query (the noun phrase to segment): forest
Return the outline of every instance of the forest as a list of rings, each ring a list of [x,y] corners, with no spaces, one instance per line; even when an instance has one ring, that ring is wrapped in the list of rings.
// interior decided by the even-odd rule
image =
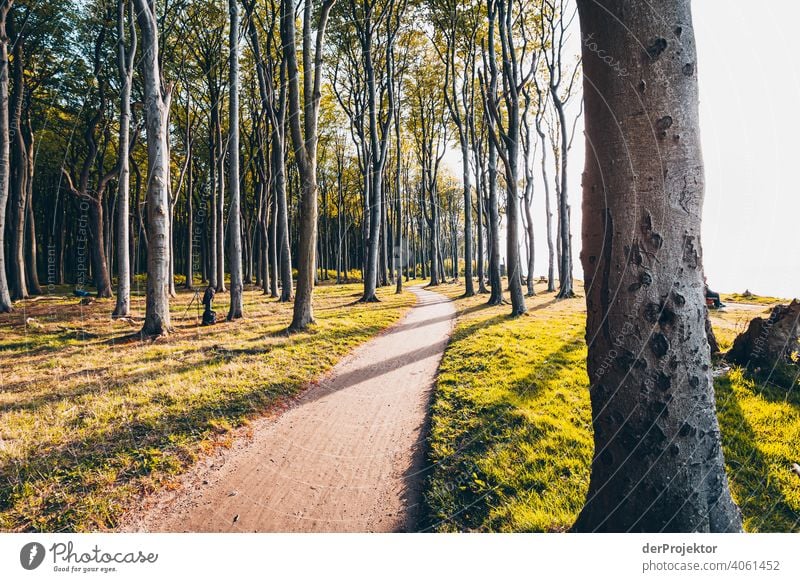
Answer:
[[[148,274],[147,335],[169,333],[169,301],[177,283],[188,288],[207,283],[234,296],[230,319],[241,317],[240,292],[249,283],[284,301],[296,301],[292,329],[302,330],[313,320],[312,291],[315,281],[364,279],[364,301],[374,300],[375,289],[410,273],[438,282],[463,276],[472,295],[474,278],[498,282],[501,271],[532,272],[534,235],[530,204],[534,189],[547,189],[548,285],[566,298],[572,295],[571,236],[566,167],[577,119],[567,118],[566,106],[579,82],[578,56],[565,54],[564,4],[540,3],[546,18],[520,20],[521,6],[492,5],[488,21],[482,3],[411,3],[407,1],[307,5],[301,14],[279,2],[231,4],[170,1],[156,8],[125,3],[78,4],[70,12],[61,3],[6,6],[9,165],[7,177],[5,281],[0,282],[1,310],[57,284],[92,288],[98,298],[116,297],[114,317],[130,315],[130,290],[138,275]],[[512,310],[521,314],[524,290],[511,281]],[[460,176],[442,161],[449,152],[460,154]],[[526,202],[507,211],[507,195]],[[501,87],[515,87],[514,95],[505,95]]]
[[[732,396],[750,394],[754,419],[771,403],[783,410],[781,432],[797,435],[797,302],[752,296],[731,300],[728,314],[710,313],[704,288],[701,225],[704,181],[698,118],[698,68],[689,0],[664,1],[656,18],[643,1],[497,0],[3,0],[0,4],[0,302],[2,393],[0,413],[0,530],[100,531],[122,527],[135,501],[158,493],[269,412],[293,402],[333,369],[335,390],[419,384],[421,403],[433,415],[425,458],[407,457],[419,471],[426,514],[395,528],[453,531],[791,531],[798,529],[800,452],[791,437],[743,431]],[[427,332],[398,337],[372,364],[384,374],[434,357],[430,371],[389,378],[362,368],[336,374],[350,351],[425,325]],[[775,373],[763,382],[762,348],[735,338],[763,309],[774,309],[759,330],[782,353],[768,361]],[[232,508],[225,524],[192,517],[196,530],[236,529],[240,513]],[[319,429],[302,436],[316,443],[345,437]],[[252,527],[263,530],[304,527],[265,519]],[[777,494],[747,489],[766,475]],[[323,530],[338,527],[328,508],[320,510]],[[586,136],[586,160],[569,153]],[[754,465],[750,448],[775,455]],[[573,204],[581,207],[581,233],[573,225]],[[137,527],[159,530],[158,514]],[[583,164],[582,185],[567,179]],[[352,528],[372,531],[371,516]],[[339,404],[354,415],[361,404]],[[228,309],[217,317],[212,301]]]

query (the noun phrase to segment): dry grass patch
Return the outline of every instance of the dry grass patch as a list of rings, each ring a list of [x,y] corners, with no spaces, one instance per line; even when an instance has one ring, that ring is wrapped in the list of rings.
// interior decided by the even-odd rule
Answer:
[[[315,298],[316,325],[308,333],[289,335],[284,332],[291,318],[292,305],[279,303],[256,290],[245,291],[245,320],[200,328],[190,292],[181,292],[172,304],[174,334],[151,343],[130,334],[138,331],[142,322],[112,321],[113,300],[96,301],[85,307],[70,296],[48,296],[20,303],[14,313],[0,316],[0,371],[0,529],[14,531],[82,531],[112,529],[133,498],[169,484],[202,454],[225,442],[230,430],[292,397],[358,345],[398,320],[416,300],[409,291],[397,297],[392,287],[379,290],[380,304],[358,304],[361,285],[319,286]],[[215,308],[222,317],[227,313],[228,294],[219,294]],[[143,297],[135,295],[131,311],[143,314]]]

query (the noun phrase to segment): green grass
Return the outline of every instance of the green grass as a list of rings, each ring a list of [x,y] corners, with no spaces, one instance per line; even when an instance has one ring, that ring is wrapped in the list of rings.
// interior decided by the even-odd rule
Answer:
[[[380,290],[381,304],[359,304],[360,284],[338,286],[328,285],[317,288],[315,303],[316,324],[310,332],[288,336],[284,331],[291,318],[291,305],[278,303],[255,290],[245,291],[245,320],[203,328],[197,326],[197,308],[186,309],[193,295],[182,291],[172,303],[174,334],[146,344],[131,334],[141,328],[141,322],[112,321],[113,300],[100,300],[83,307],[74,296],[47,296],[17,304],[15,313],[0,316],[0,366],[3,376],[0,392],[0,531],[94,531],[114,528],[130,503],[141,495],[176,484],[177,477],[201,456],[231,442],[231,430],[290,399],[359,344],[398,320],[415,299],[411,293],[395,296],[393,287]],[[227,312],[228,294],[219,294],[215,308],[222,318]],[[133,312],[142,315],[143,297],[133,296]]]
[[[729,302],[771,306],[781,303],[790,303],[791,299],[780,298],[768,296],[763,296],[751,294],[737,293],[724,293],[720,296],[723,303]]]
[[[509,306],[485,307],[486,296],[463,299],[461,286],[447,285],[438,290],[456,300],[459,313],[455,333],[444,355],[435,391],[429,447],[433,469],[426,485],[425,497],[428,508],[428,528],[438,531],[563,531],[572,525],[585,500],[592,454],[591,418],[585,362],[586,352],[584,338],[585,305],[583,299],[555,302],[552,292],[528,299],[529,314],[516,319],[508,318]],[[800,395],[773,388],[759,388],[735,369],[715,382],[726,463],[734,497],[742,507],[747,531],[800,531],[800,479],[789,471],[792,462],[800,462]],[[712,315],[715,328],[722,325],[725,339],[759,312]]]
[[[571,526],[587,492],[592,448],[583,317],[571,307],[579,301],[554,303],[552,293],[528,299],[530,314],[514,320],[508,317],[509,306],[485,307],[486,296],[458,300],[459,316],[456,330],[445,354],[436,386],[429,454],[434,467],[425,498],[430,511],[428,526],[438,531],[561,531]],[[458,295],[461,289],[450,287],[447,294]]]
[[[715,382],[719,418],[721,426],[723,446],[733,496],[743,511],[745,530],[756,532],[794,532],[800,530],[800,478],[789,470],[793,463],[800,463],[800,390],[789,392],[777,387],[758,384],[744,375],[741,369],[735,369]]]

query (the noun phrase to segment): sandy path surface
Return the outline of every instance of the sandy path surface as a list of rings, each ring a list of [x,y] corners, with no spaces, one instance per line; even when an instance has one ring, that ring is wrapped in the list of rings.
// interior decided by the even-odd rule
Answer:
[[[433,381],[456,316],[453,303],[441,295],[419,288],[412,288],[419,301],[400,323],[357,349],[337,365],[326,378],[303,395],[294,406],[279,415],[251,423],[252,439],[239,439],[233,447],[200,464],[185,477],[181,489],[157,495],[121,528],[126,531],[255,532],[375,532],[414,531],[419,519],[424,462],[424,442]]]

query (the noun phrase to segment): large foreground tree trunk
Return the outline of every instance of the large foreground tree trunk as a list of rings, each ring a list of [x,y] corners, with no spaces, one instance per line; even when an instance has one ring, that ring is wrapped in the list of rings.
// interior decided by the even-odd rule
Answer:
[[[587,153],[583,185],[583,266],[586,278],[588,365],[592,406],[595,450],[587,501],[575,525],[575,531],[637,532],[733,532],[741,530],[741,515],[730,496],[721,447],[710,366],[710,352],[704,327],[705,314],[700,237],[704,179],[699,135],[696,54],[689,0],[665,0],[655,8],[643,0],[578,0],[582,32]],[[620,68],[611,68],[599,55],[611,55],[620,60]]]
[[[146,0],[135,0],[137,18],[142,34],[142,68],[144,80],[145,116],[148,150],[147,225],[148,246],[147,251],[147,274],[146,311],[142,334],[149,336],[165,335],[171,328],[169,304],[170,241],[169,236],[169,190],[168,128],[167,123],[171,97],[171,89],[163,90],[159,62],[158,22],[152,5]]]

